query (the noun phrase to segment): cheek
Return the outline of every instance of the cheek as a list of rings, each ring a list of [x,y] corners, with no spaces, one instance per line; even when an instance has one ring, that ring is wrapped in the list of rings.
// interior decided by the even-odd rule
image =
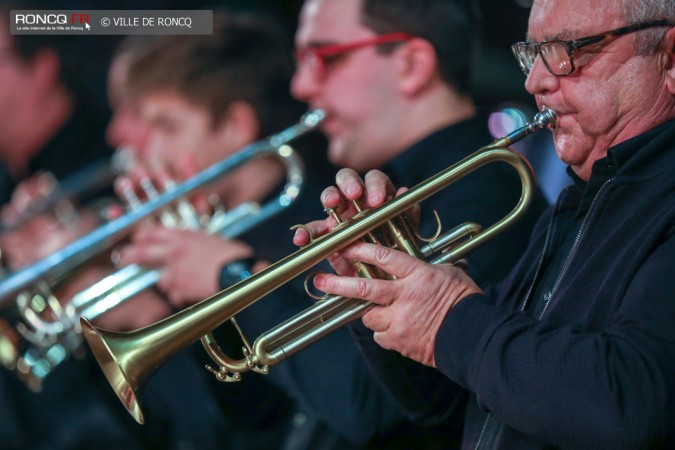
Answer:
[[[182,124],[184,125],[169,134],[166,135],[166,143],[170,149],[171,157],[175,158],[188,153],[201,145],[198,135],[193,128],[188,125]]]
[[[127,113],[122,111],[123,112],[115,112],[108,126],[108,137],[112,146],[131,145],[136,148],[140,147],[138,140],[141,133],[140,131],[142,126],[138,119]]]
[[[359,120],[368,102],[360,80],[352,82],[347,81],[343,82],[335,80],[335,82],[325,88],[327,107],[340,117],[342,121],[350,122]]]
[[[379,79],[375,68],[366,66],[363,70],[336,71],[326,82],[324,89],[327,99],[332,106],[348,115],[352,115],[359,119],[370,116],[370,111],[378,109],[377,92],[382,89],[381,86],[384,80]]]
[[[180,162],[184,158],[185,148],[185,143],[180,135],[169,133],[164,133],[157,135],[152,140],[152,145],[149,145],[146,154],[149,164],[158,164],[169,167],[174,173]]]
[[[191,152],[199,165],[198,169],[202,170],[222,160],[230,157],[241,150],[240,148],[233,148],[232,140],[222,139],[205,139],[201,141],[201,146],[198,151]]]
[[[566,107],[570,109],[571,114],[562,120],[562,124],[577,131],[590,136],[599,136],[609,131],[617,123],[619,112],[619,104],[617,100],[620,96],[617,91],[607,87],[606,83],[590,83],[578,84],[568,90],[562,90],[565,101]]]

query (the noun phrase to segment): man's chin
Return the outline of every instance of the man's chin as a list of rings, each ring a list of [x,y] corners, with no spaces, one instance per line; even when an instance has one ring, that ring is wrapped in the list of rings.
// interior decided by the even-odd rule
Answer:
[[[328,150],[328,160],[335,166],[341,168],[351,168],[358,172],[365,172],[374,168],[369,163],[370,160],[368,152],[364,149],[358,149],[353,145],[344,145],[344,142],[331,140]]]
[[[574,135],[559,133],[561,134],[554,135],[554,145],[558,158],[564,163],[570,166],[574,166],[582,161],[580,155],[583,151],[583,147],[578,139],[575,139]]]

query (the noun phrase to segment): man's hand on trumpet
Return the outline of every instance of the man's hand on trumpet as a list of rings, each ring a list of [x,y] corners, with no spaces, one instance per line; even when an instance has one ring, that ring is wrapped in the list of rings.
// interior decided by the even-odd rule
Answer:
[[[462,269],[449,265],[431,265],[405,253],[374,244],[356,243],[328,258],[338,275],[322,274],[315,277],[314,285],[325,293],[367,300],[375,304],[362,318],[364,325],[373,330],[375,341],[384,348],[394,350],[425,365],[435,367],[434,348],[436,335],[448,311],[464,298],[481,291]],[[362,181],[353,170],[341,170],[337,177],[337,186],[328,188],[322,193],[321,200],[325,208],[337,208],[343,220],[350,218],[355,212],[348,200],[362,199],[363,207],[379,207],[396,191],[388,177],[381,172],[375,171],[369,172]],[[349,260],[357,260],[375,266],[396,277],[394,281],[358,278],[349,264]],[[335,225],[335,220],[330,218],[306,224],[314,237],[328,233]],[[306,230],[297,230],[294,241],[297,245],[304,245],[310,240]],[[418,218],[419,212],[417,207],[410,214]],[[396,194],[404,192],[401,188]]]
[[[205,231],[202,216],[207,215],[209,220],[215,206],[205,193],[199,191],[178,205],[160,212],[158,218],[161,224],[147,223],[137,229],[131,237],[131,242],[117,251],[115,263],[122,266],[134,263],[145,267],[159,270],[161,278],[156,285],[174,307],[182,309],[219,291],[220,268],[231,261],[250,258],[254,251],[245,244],[233,240],[227,241],[216,235],[212,235]],[[191,154],[183,160],[163,163],[156,160],[148,166],[137,161],[125,176],[116,180],[116,190],[119,196],[127,201],[132,209],[134,201],[140,203],[152,199],[155,195],[171,188],[173,184],[181,182],[197,173],[197,167]]]
[[[219,291],[219,271],[222,266],[231,261],[250,258],[254,252],[248,245],[236,240],[225,240],[217,235],[210,235],[202,231],[173,229],[160,226],[151,226],[138,230],[132,237],[131,244],[119,250],[119,263],[124,266],[133,263],[160,270],[161,277],[157,286],[167,297],[174,307],[183,308],[210,296]]]
[[[197,170],[192,157],[188,157],[178,165],[180,170],[167,162],[156,160],[148,164],[138,161],[132,162],[123,176],[118,177],[115,181],[115,191],[118,197],[124,201],[128,209],[132,210],[138,208],[144,203],[152,200],[164,192],[171,190],[174,186],[196,174]],[[204,215],[209,215],[213,213],[214,206],[207,195],[202,192],[195,192],[187,200],[183,200],[183,206],[171,210],[167,208],[159,214],[158,219],[166,226],[185,227],[194,229],[198,227],[198,219]]]
[[[0,235],[0,245],[6,265],[15,270],[27,266],[66,246],[100,224],[95,212],[83,208],[77,209],[67,198],[45,209],[49,198],[58,188],[58,183],[52,174],[40,172],[20,183],[13,191],[11,201],[0,209],[0,217],[7,230]]]
[[[358,212],[353,202],[358,202],[362,209],[379,207],[388,199],[407,190],[406,188],[402,188],[397,192],[390,180],[384,173],[374,170],[367,173],[363,180],[359,176],[354,170],[346,168],[339,171],[336,175],[336,186],[327,187],[321,194],[321,200],[323,207],[327,210],[334,210],[343,222],[352,218]],[[337,224],[336,218],[330,214],[326,219],[314,221],[297,230],[293,239],[294,244],[300,246],[308,245],[312,238],[317,238],[330,232]],[[349,262],[336,253],[328,258],[336,272],[345,276],[355,276],[355,272]],[[407,213],[416,224],[419,220],[419,207],[417,206]],[[311,231],[311,237],[307,231]]]

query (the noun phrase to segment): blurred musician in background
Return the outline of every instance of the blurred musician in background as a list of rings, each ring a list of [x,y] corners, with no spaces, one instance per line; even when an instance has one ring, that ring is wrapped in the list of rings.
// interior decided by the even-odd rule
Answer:
[[[0,60],[1,80],[0,103],[2,107],[0,119],[0,205],[11,203],[2,210],[2,232],[13,228],[32,216],[31,209],[37,201],[55,196],[60,189],[59,182],[94,165],[99,169],[98,178],[112,179],[113,174],[105,164],[111,153],[99,135],[105,126],[106,116],[102,107],[93,100],[93,91],[86,86],[84,79],[89,72],[78,67],[77,55],[85,54],[93,45],[71,37],[52,37],[19,35],[13,36],[9,33],[9,14],[11,4],[1,5],[3,12],[0,27]],[[91,183],[91,177],[87,186],[69,186],[70,191],[81,189],[78,201],[85,202],[88,196],[99,194],[107,183]],[[5,264],[15,267],[23,266],[30,257],[26,251],[4,251]],[[36,241],[45,236],[45,231],[34,225],[27,233]],[[34,255],[36,259],[52,251],[55,244],[43,245],[41,254]],[[64,214],[60,218],[64,223],[73,218]],[[89,193],[89,184],[94,190]],[[81,225],[75,221],[73,227]],[[75,229],[73,235],[81,231]]]
[[[128,72],[132,61],[152,40],[154,36],[135,35],[124,38],[116,47],[108,70],[107,85],[108,100],[112,110],[112,115],[106,129],[106,141],[112,147],[120,150],[124,149],[134,154],[144,147],[145,139],[147,132],[147,126],[141,119],[138,109],[138,103],[128,91]]]
[[[477,3],[471,0],[455,0],[447,1],[307,0],[303,6],[296,38],[297,69],[292,82],[292,94],[314,107],[325,109],[327,116],[321,127],[329,139],[329,159],[335,164],[362,173],[379,167],[400,185],[412,186],[435,174],[438,170],[460,160],[491,140],[486,117],[477,110],[470,94],[471,65],[479,44],[480,14]],[[511,168],[504,165],[492,165],[461,180],[456,187],[423,203],[422,235],[433,235],[436,227],[432,212],[438,209],[447,228],[471,219],[485,226],[504,216],[518,202],[520,181]],[[510,266],[525,247],[530,230],[545,204],[540,192],[523,223],[473,253],[468,270],[484,285],[497,282],[507,274]],[[307,236],[305,230],[298,230],[296,241],[305,244]],[[497,252],[501,258],[489,258]]]
[[[70,37],[11,35],[9,31],[9,9],[0,4],[3,12],[0,27],[0,75],[0,103],[3,107],[0,118],[0,203],[7,203],[18,182],[38,171],[50,171],[58,181],[96,161],[103,160],[110,155],[110,149],[105,146],[100,132],[105,129],[107,118],[97,107],[83,79],[87,71],[80,68],[75,57],[88,49],[83,40]]]
[[[396,282],[323,276],[316,279],[316,287],[331,293],[360,297],[378,304],[363,317],[378,344],[441,371],[436,383],[418,384],[418,389],[439,394],[416,410],[443,420],[456,405],[466,410],[462,449],[612,448],[617,449],[673,448],[675,444],[675,309],[673,281],[675,274],[675,181],[675,2],[669,1],[534,0],[526,41],[514,44],[513,51],[526,77],[525,85],[540,107],[547,106],[558,112],[557,127],[553,132],[556,150],[575,184],[562,191],[556,204],[545,213],[535,229],[528,249],[505,281],[494,289],[483,290],[459,268],[448,265],[432,266],[397,251],[360,243],[342,252],[344,258],[371,263],[397,276]],[[382,172],[370,172],[365,180],[369,206],[377,207],[395,188]],[[341,195],[354,199],[364,181],[345,171],[337,177]],[[380,379],[405,403],[407,379],[385,376]],[[333,187],[322,195],[326,207],[340,203],[339,194]],[[372,365],[386,364],[385,351],[370,350]],[[459,390],[469,395],[469,402],[457,402]],[[343,275],[350,275],[338,259],[333,259]],[[330,225],[324,222],[311,225],[318,231]]]
[[[113,147],[139,148],[143,145],[144,127],[125,93],[125,75],[128,62],[149,38],[127,40],[117,52],[110,67],[110,103],[116,112],[106,131],[106,115],[97,115],[92,94],[86,95],[84,73],[89,73],[74,65],[73,60],[96,60],[91,56],[95,46],[87,47],[74,38],[23,36],[12,37],[6,27],[8,11],[4,11],[0,36],[15,48],[7,46],[0,68],[2,81],[7,80],[6,102],[0,103],[0,116],[9,118],[5,142],[13,142],[9,155],[18,159],[22,150],[35,148],[23,144],[17,131],[23,132],[27,144],[39,143],[35,138],[55,123],[52,109],[63,113],[63,125],[54,128],[25,171],[16,174],[30,175],[35,168],[52,171],[57,177],[40,176],[25,179],[12,193],[12,200],[2,211],[5,227],[0,242],[6,264],[12,269],[21,268],[47,256],[100,225],[103,217],[92,216],[83,196],[74,196],[78,203],[70,206],[71,217],[58,217],[49,209],[24,221],[18,221],[35,203],[52,194],[41,186],[50,183],[58,187],[58,179],[66,178],[65,187],[74,179],[81,181],[83,172],[98,185],[107,186],[102,193],[112,197],[114,174],[110,161],[112,150],[105,144],[104,136]],[[9,372],[0,372],[0,437],[4,448],[39,448],[62,449],[85,448],[221,448],[232,429],[213,401],[201,369],[183,355],[161,371],[158,385],[165,388],[167,395],[150,397],[157,406],[147,417],[147,428],[139,428],[125,413],[96,366],[87,354],[84,360],[72,359],[60,364],[45,380],[40,393],[31,392]],[[110,311],[100,319],[102,325],[123,330],[138,327],[158,320],[172,309],[154,290],[146,290],[121,306]],[[54,292],[60,303],[67,303],[74,295],[110,274],[115,269],[105,253],[75,271]],[[10,341],[20,336],[11,325],[13,316],[1,328]],[[105,155],[103,169],[91,171],[86,164]],[[51,108],[53,98],[63,100],[63,109]],[[18,103],[13,114],[8,107]],[[15,49],[26,47],[25,55]],[[40,104],[40,94],[46,103]]]
[[[148,409],[144,426],[138,429],[145,447],[152,448],[181,448],[185,446],[202,449],[219,448],[236,443],[240,434],[219,409],[208,386],[212,380],[189,352],[183,352],[158,372],[157,383],[150,387],[147,395]],[[108,97],[113,112],[106,131],[106,140],[121,153],[127,171],[133,171],[141,159],[150,127],[141,116],[138,103],[129,90],[129,67],[151,44],[155,36],[128,36],[117,46],[108,71]],[[97,319],[96,323],[103,327],[120,331],[135,329],[157,321],[169,314],[173,309],[164,296],[155,289],[145,289],[108,311]],[[122,214],[124,210],[115,210],[110,212],[113,219]],[[117,269],[112,269],[100,278],[103,278]],[[122,174],[117,181],[126,177]]]
[[[284,128],[298,118],[303,111],[302,107],[277,91],[286,92],[290,71],[283,49],[283,32],[275,25],[245,12],[240,15],[216,12],[213,36],[170,36],[139,40],[135,37],[124,42],[111,67],[109,90],[117,107],[108,130],[108,139],[134,155],[130,171],[116,182],[120,197],[137,196],[142,201],[146,199],[143,185],[151,182],[159,192],[164,191],[165,181],[178,182],[233,154],[255,140]],[[154,437],[162,434],[191,436],[200,448],[216,448],[224,444],[238,448],[271,448],[277,445],[285,425],[289,400],[268,382],[246,382],[219,393],[216,380],[197,361],[206,359],[201,345],[194,351],[183,352],[160,371],[144,397],[148,419],[140,433]],[[232,173],[190,197],[200,217],[222,207],[203,200],[220,187],[219,195],[228,199],[227,208],[246,201],[261,201],[286,178],[279,161],[261,158]],[[159,290],[147,290],[102,316],[96,324],[109,329],[128,330],[160,320],[146,313],[147,301],[136,299],[149,293],[162,293],[165,317],[178,305],[169,302],[172,290],[163,288]],[[203,235],[213,246],[227,242],[203,232],[172,229],[146,222],[138,232],[161,237],[166,236],[190,243],[192,235]],[[221,396],[237,404],[222,425],[212,419],[198,420],[206,411],[220,419],[224,408],[215,405]],[[216,290],[219,264],[199,261],[195,268],[200,271],[213,270],[212,290]],[[199,421],[222,427],[221,437],[198,432]],[[260,399],[255,402],[244,402],[248,388]],[[266,186],[249,195],[246,189],[257,182]],[[227,246],[222,255],[215,251],[215,258],[228,260]],[[245,194],[227,198],[233,189]],[[256,49],[251,53],[237,54],[244,48]],[[129,264],[123,256],[120,265]]]
[[[97,93],[88,77],[94,72],[97,61],[88,51],[98,47],[98,58],[105,54],[106,42],[88,36],[86,41],[78,37],[35,36],[11,35],[9,31],[9,10],[18,8],[19,4],[3,2],[0,8],[0,204],[4,204],[2,245],[4,264],[14,269],[35,261],[99,224],[95,215],[70,214],[56,218],[48,212],[22,224],[26,216],[31,217],[34,201],[49,197],[58,183],[96,163],[105,170],[111,151],[103,139],[107,117],[101,105],[102,92]],[[91,360],[65,363],[39,394],[30,392],[8,371],[0,372],[0,437],[4,448],[54,448],[59,449],[93,446],[102,448],[139,447],[129,422],[118,411],[115,402]],[[3,327],[5,332],[11,333],[16,331]],[[85,202],[88,198],[78,198],[77,202]],[[31,7],[24,1],[20,7]]]
[[[471,97],[469,84],[472,60],[477,50],[480,25],[480,13],[475,2],[466,0],[305,0],[296,37],[297,68],[292,84],[293,94],[311,105],[326,110],[327,116],[321,127],[329,138],[329,157],[334,164],[350,168],[350,174],[381,168],[397,185],[413,186],[463,158],[491,141],[486,118],[478,112]],[[446,230],[471,219],[486,227],[509,212],[519,199],[521,190],[519,176],[506,164],[491,164],[473,173],[422,203],[421,236],[432,236],[437,228],[432,213],[437,209]],[[526,247],[530,231],[546,203],[538,192],[527,217],[505,233],[474,251],[469,257],[468,270],[482,287],[500,281]],[[383,356],[382,371],[393,377],[405,377],[408,383],[404,389],[404,405],[413,419],[424,422],[429,413],[425,409],[430,393],[415,388],[416,377],[408,375],[406,359],[393,352]],[[451,446],[459,444],[461,419],[456,418],[457,429],[442,431]],[[353,326],[353,330],[358,340],[366,344],[372,342],[372,332],[361,326]],[[309,237],[304,230],[298,230],[294,239],[297,244],[304,245]],[[354,197],[363,192],[363,186],[354,186]],[[417,365],[416,370],[426,373],[426,368]]]

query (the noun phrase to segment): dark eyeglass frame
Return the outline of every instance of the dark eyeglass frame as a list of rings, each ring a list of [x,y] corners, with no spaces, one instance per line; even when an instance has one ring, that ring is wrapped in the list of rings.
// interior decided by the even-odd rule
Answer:
[[[517,42],[511,47],[515,57],[526,76],[528,76],[536,60],[536,57],[541,56],[543,62],[550,73],[556,76],[565,76],[571,74],[576,68],[574,62],[574,51],[590,45],[602,43],[616,37],[635,32],[651,28],[660,27],[671,27],[675,26],[675,22],[665,19],[659,19],[630,25],[607,31],[598,34],[569,41],[556,39],[542,42]],[[560,44],[565,48],[570,64],[570,69],[563,73],[556,73],[550,66],[546,58],[541,51],[541,47],[551,43]],[[523,60],[526,60],[518,55],[524,54],[534,47],[535,57],[530,67],[526,67]]]
[[[393,32],[365,39],[342,43],[317,46],[312,46],[296,49],[294,53],[295,58],[299,65],[311,59],[313,62],[318,63],[318,67],[314,67],[317,73],[323,74],[329,62],[327,58],[344,54],[358,49],[367,47],[393,43],[406,42],[414,38],[412,35],[402,32]]]

